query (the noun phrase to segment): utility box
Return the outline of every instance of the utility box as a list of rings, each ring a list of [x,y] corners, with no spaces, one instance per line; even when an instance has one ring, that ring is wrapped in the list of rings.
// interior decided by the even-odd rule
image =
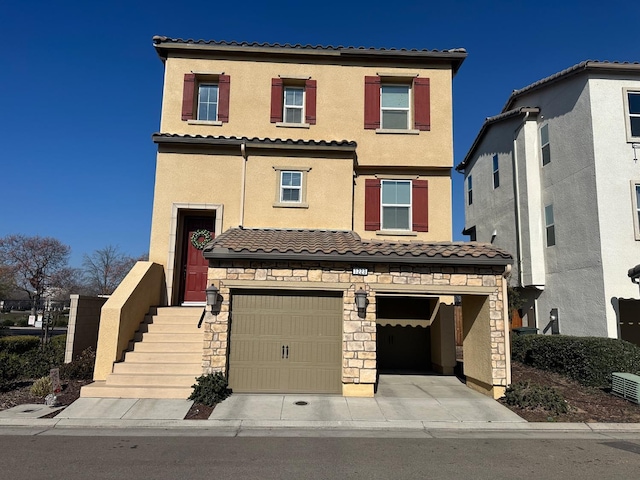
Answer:
[[[638,404],[640,403],[640,376],[630,373],[614,372],[612,375],[612,393],[616,395]]]

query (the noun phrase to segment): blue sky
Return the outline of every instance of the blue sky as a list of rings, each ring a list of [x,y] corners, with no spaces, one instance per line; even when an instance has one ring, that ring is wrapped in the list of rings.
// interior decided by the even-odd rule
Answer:
[[[383,2],[339,1],[303,2],[286,0],[229,2],[199,1],[52,1],[6,0],[0,10],[2,53],[0,68],[0,190],[0,236],[15,233],[55,237],[72,247],[71,263],[78,267],[84,254],[112,243],[134,257],[148,251],[156,151],[150,135],[159,127],[163,67],[152,46],[152,35],[202,39],[429,49],[466,48],[469,55],[454,81],[454,144],[456,165],[464,157],[485,117],[499,113],[510,92],[584,60],[640,61],[638,34],[639,1],[511,1],[477,2],[467,0]],[[454,239],[460,239],[464,223],[462,176],[453,172]]]

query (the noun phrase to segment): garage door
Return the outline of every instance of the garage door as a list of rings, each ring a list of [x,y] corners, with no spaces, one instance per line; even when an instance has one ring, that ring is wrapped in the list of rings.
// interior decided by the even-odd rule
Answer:
[[[303,292],[241,291],[232,294],[229,364],[229,385],[234,392],[273,393],[341,393],[342,337],[342,314],[343,304],[341,294],[332,292]]]

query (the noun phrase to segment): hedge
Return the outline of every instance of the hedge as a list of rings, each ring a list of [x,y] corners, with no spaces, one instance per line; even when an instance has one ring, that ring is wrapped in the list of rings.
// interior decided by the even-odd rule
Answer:
[[[526,335],[513,337],[512,342],[512,359],[539,369],[555,372],[573,379],[586,386],[605,388],[611,388],[612,372],[640,373],[640,347],[625,341],[616,339],[596,337],[579,337],[560,335]]]
[[[15,350],[11,351],[0,349],[0,390],[10,389],[15,382],[30,379],[34,379],[49,375],[51,368],[63,366],[66,336],[62,335],[52,338],[49,344],[42,348],[38,337],[3,337],[0,341],[4,347]],[[29,338],[35,339],[35,347],[21,353],[16,353],[34,342],[32,340],[25,340]]]
[[[0,352],[4,352],[12,354],[22,354],[40,347],[41,341],[39,337],[35,336],[24,335],[22,336],[9,336],[0,338]]]

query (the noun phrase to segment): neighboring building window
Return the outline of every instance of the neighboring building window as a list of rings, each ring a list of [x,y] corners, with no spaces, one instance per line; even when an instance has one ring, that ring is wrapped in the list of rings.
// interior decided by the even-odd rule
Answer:
[[[382,85],[380,92],[381,98],[380,102],[381,106],[381,129],[408,129],[410,116],[410,87],[407,85]]]
[[[281,173],[280,192],[280,202],[301,202],[302,178],[302,172],[286,171],[282,171]]]
[[[214,122],[217,124],[228,123],[229,116],[230,76],[221,74],[199,74],[189,73],[184,75],[183,92],[182,113],[181,117],[183,121],[204,122]]]
[[[197,120],[216,121],[218,120],[218,84],[200,84],[198,88],[198,101]]]
[[[365,77],[365,96],[364,129],[380,130],[384,133],[402,132],[417,133],[430,130],[430,78],[415,77],[410,80],[395,78],[391,75]]]
[[[382,230],[410,230],[411,206],[411,181],[387,180],[381,181],[382,190],[381,213]]]
[[[365,179],[365,231],[377,231],[381,234],[399,232],[428,232],[428,180],[383,179]]]
[[[628,140],[636,142],[640,141],[640,91],[633,91],[625,89],[625,106],[627,117],[627,126]]]
[[[500,184],[499,173],[499,165],[498,156],[497,154],[493,156],[493,187],[494,189],[498,188]]]
[[[636,181],[631,181],[632,194],[632,198],[634,218],[633,220],[634,226],[635,239],[640,241],[640,182]]]
[[[467,179],[467,201],[468,205],[472,205],[473,201],[473,192],[472,177],[470,174]]]
[[[316,80],[306,79],[308,80],[279,78],[272,78],[271,95],[271,108],[270,121],[284,127],[290,126],[294,127],[298,126],[307,128],[311,125],[316,125],[316,100],[317,84]]]
[[[553,210],[553,204],[545,206],[545,213],[546,235],[546,239],[547,247],[553,246],[556,244],[555,231],[554,215]]]
[[[546,124],[541,127],[540,132],[541,147],[542,159],[542,165],[546,165],[551,162],[550,151],[550,146],[548,128],[548,124]]]
[[[304,95],[304,88],[298,87],[284,87],[284,104],[283,108],[284,112],[284,123],[303,123]]]

